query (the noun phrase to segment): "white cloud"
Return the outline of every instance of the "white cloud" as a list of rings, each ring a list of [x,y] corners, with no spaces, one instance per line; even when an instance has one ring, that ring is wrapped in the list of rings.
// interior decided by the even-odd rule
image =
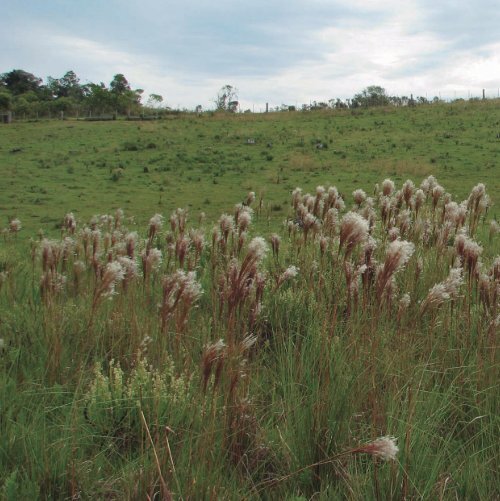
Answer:
[[[160,93],[167,105],[192,108],[198,104],[208,108],[221,85],[230,84],[238,88],[242,108],[264,108],[266,101],[273,105],[307,103],[311,100],[325,101],[334,97],[347,98],[369,85],[382,85],[391,94],[443,95],[453,97],[454,93],[479,95],[483,87],[491,95],[495,95],[500,84],[500,37],[496,28],[478,38],[477,11],[486,0],[466,12],[474,18],[469,28],[459,6],[447,10],[434,0],[351,0],[348,6],[344,2],[329,0],[291,0],[286,9],[276,2],[258,1],[255,10],[230,2],[211,10],[209,5],[193,2],[189,9],[174,15],[171,28],[161,20],[155,9],[148,9],[146,0],[142,19],[132,19],[135,6],[125,0],[119,30],[101,29],[113,20],[103,11],[96,26],[91,22],[96,13],[82,6],[72,24],[73,32],[62,32],[58,26],[56,9],[37,19],[22,11],[16,25],[12,8],[10,12],[10,31],[0,32],[0,44],[9,48],[0,53],[0,71],[22,68],[44,78],[48,75],[59,77],[72,68],[83,81],[109,82],[115,73],[123,73],[134,88],[144,88],[146,98],[149,93]],[[496,9],[484,7],[481,16],[489,20],[484,26],[495,25]]]

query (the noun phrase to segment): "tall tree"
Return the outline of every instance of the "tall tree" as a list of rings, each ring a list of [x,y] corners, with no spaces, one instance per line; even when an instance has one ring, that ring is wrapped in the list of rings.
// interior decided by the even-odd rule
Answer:
[[[110,84],[110,91],[117,95],[121,95],[131,90],[129,83],[123,74],[116,74]]]
[[[30,91],[37,92],[41,89],[42,79],[37,77],[34,75],[23,70],[16,69],[0,75],[0,82],[14,95],[19,95]]]
[[[91,83],[87,85],[88,91],[87,101],[91,109],[93,109],[95,112],[102,113],[105,111],[113,111],[113,97],[110,92],[102,81],[100,84]]]
[[[80,85],[80,81],[76,73],[70,70],[60,79],[55,79],[51,77],[48,78],[48,85],[53,95],[57,98],[65,97],[66,98],[71,98],[77,100],[81,100],[84,96],[84,88]]]

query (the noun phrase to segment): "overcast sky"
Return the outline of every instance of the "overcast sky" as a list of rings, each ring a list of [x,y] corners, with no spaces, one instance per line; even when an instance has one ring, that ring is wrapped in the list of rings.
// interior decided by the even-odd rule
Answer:
[[[160,93],[168,106],[194,108],[198,103],[209,109],[220,86],[229,84],[237,88],[241,105],[257,111],[265,105],[296,104],[350,97],[369,85],[381,85],[390,94],[453,97],[479,96],[485,87],[488,96],[497,96],[500,85],[500,0],[285,0],[183,0],[1,0],[2,24],[0,31],[0,73],[20,68],[42,77],[60,77],[68,70],[74,70],[83,82],[110,82],[114,74],[123,72],[133,88],[144,88],[145,94]]]

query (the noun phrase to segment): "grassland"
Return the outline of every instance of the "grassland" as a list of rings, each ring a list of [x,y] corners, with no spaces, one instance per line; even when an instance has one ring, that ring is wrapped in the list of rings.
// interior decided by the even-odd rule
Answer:
[[[486,500],[498,498],[499,416],[497,337],[500,319],[500,231],[493,219],[498,201],[498,108],[493,101],[414,109],[304,114],[181,117],[154,123],[105,123],[59,122],[19,123],[0,129],[1,208],[6,229],[0,241],[0,494],[5,499],[350,499],[393,499]]]
[[[467,196],[470,187],[480,181],[487,185],[495,211],[500,201],[500,140],[497,136],[500,128],[500,104],[495,101],[412,108],[308,113],[224,116],[182,116],[159,122],[60,122],[16,123],[0,129],[0,167],[3,188],[0,192],[0,209],[5,225],[7,217],[18,217],[29,232],[53,230],[60,222],[61,215],[71,211],[81,220],[87,220],[97,212],[110,212],[119,208],[134,214],[143,225],[155,211],[169,213],[177,207],[189,208],[194,218],[201,210],[212,218],[229,209],[251,190],[263,199],[266,220],[282,222],[291,191],[298,185],[308,192],[318,185],[335,184],[341,192],[350,193],[359,186],[369,189],[387,176],[400,183],[409,177],[416,182],[433,173],[460,201]]]

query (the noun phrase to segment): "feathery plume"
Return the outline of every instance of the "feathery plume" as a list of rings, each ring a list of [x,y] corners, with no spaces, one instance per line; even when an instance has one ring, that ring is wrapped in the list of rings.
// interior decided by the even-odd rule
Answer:
[[[254,237],[250,242],[248,246],[248,253],[253,256],[259,261],[263,259],[268,251],[268,246],[264,238],[260,237]]]
[[[452,268],[447,279],[433,286],[430,290],[426,298],[422,303],[420,308],[421,314],[431,307],[437,308],[447,301],[457,298],[462,282],[462,268]]]
[[[354,201],[358,206],[358,207],[366,200],[367,196],[363,189],[357,189],[352,193]]]
[[[379,458],[385,461],[396,460],[396,456],[399,451],[397,444],[397,438],[389,436],[385,436],[377,439],[371,442],[356,449],[355,452],[360,453],[366,453]]]
[[[63,222],[63,226],[70,234],[74,234],[76,229],[76,220],[74,214],[71,212],[66,214]]]
[[[388,197],[394,192],[395,186],[394,182],[390,179],[386,178],[382,183],[382,194],[387,197]]]
[[[156,214],[150,218],[149,222],[148,239],[151,243],[153,239],[157,233],[159,233],[162,227],[163,223],[163,216],[158,213]]]
[[[354,212],[347,212],[341,220],[340,235],[340,242],[339,251],[345,244],[346,250],[346,256],[350,254],[356,245],[366,240],[368,235],[369,225],[368,221],[358,214]]]

